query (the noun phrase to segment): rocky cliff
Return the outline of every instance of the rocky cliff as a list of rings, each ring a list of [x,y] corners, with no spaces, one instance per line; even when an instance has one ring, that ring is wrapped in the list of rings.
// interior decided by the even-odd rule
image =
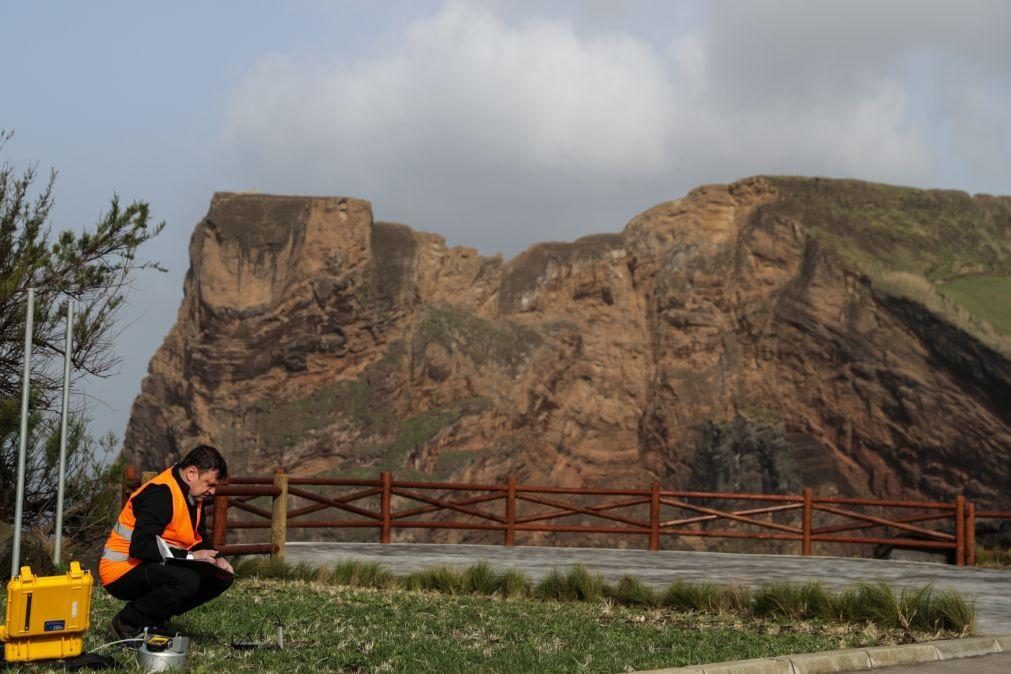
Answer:
[[[704,187],[638,215],[619,233],[533,246],[509,262],[465,248],[447,248],[441,237],[372,219],[370,203],[356,199],[216,194],[190,245],[191,265],[177,322],[151,363],[125,437],[125,456],[143,468],[159,468],[202,440],[220,446],[237,474],[264,473],[279,465],[297,474],[371,476],[386,468],[402,476],[488,482],[514,474],[522,482],[561,485],[644,485],[657,478],[664,486],[774,492],[812,486],[824,493],[943,499],[965,492],[983,506],[1005,506],[1011,482],[1011,347],[998,327],[1008,304],[967,302],[966,280],[985,279],[1011,290],[1011,198],[898,188],[851,181],[754,177],[737,183]]]

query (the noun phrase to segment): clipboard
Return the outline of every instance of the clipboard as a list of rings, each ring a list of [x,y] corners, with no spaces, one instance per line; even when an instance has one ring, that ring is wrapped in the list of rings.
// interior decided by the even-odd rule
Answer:
[[[226,570],[209,561],[193,559],[192,557],[177,557],[172,554],[172,549],[162,537],[156,535],[155,539],[164,564],[175,566],[181,566],[197,572],[202,577],[212,577],[222,580],[227,580],[234,579],[234,573],[230,573]]]

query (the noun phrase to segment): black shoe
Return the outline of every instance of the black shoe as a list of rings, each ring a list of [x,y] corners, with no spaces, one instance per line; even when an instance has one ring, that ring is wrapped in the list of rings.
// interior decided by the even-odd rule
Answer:
[[[124,640],[130,639],[138,636],[143,630],[127,623],[117,614],[110,620],[110,629],[117,639]]]

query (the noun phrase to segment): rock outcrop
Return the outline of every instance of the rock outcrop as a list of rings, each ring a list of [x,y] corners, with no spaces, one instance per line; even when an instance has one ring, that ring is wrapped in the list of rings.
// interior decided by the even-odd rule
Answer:
[[[809,486],[826,493],[948,500],[964,492],[983,507],[1005,506],[1011,483],[1011,366],[1007,338],[945,297],[938,283],[967,274],[1011,275],[1011,199],[815,179],[755,178],[728,185],[707,186],[640,214],[620,233],[586,237],[573,243],[539,243],[509,262],[465,248],[448,248],[440,237],[373,220],[369,203],[353,199],[217,194],[192,237],[190,269],[178,321],[153,359],[126,433],[124,455],[144,469],[160,468],[199,441],[221,446],[236,473],[264,473],[279,465],[298,474],[370,476],[386,468],[401,476],[489,482],[514,474],[521,483],[642,486],[657,478],[664,486],[775,492]]]

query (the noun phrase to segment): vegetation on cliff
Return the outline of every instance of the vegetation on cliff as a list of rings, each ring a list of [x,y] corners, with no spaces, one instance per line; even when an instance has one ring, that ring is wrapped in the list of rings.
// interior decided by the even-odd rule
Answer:
[[[987,344],[1011,357],[1011,197],[971,196],[963,192],[947,190],[923,190],[850,180],[827,180],[772,176],[769,180],[782,192],[782,198],[762,209],[762,218],[784,218],[804,223],[825,246],[839,254],[855,270],[866,275],[882,291],[915,300]]]

